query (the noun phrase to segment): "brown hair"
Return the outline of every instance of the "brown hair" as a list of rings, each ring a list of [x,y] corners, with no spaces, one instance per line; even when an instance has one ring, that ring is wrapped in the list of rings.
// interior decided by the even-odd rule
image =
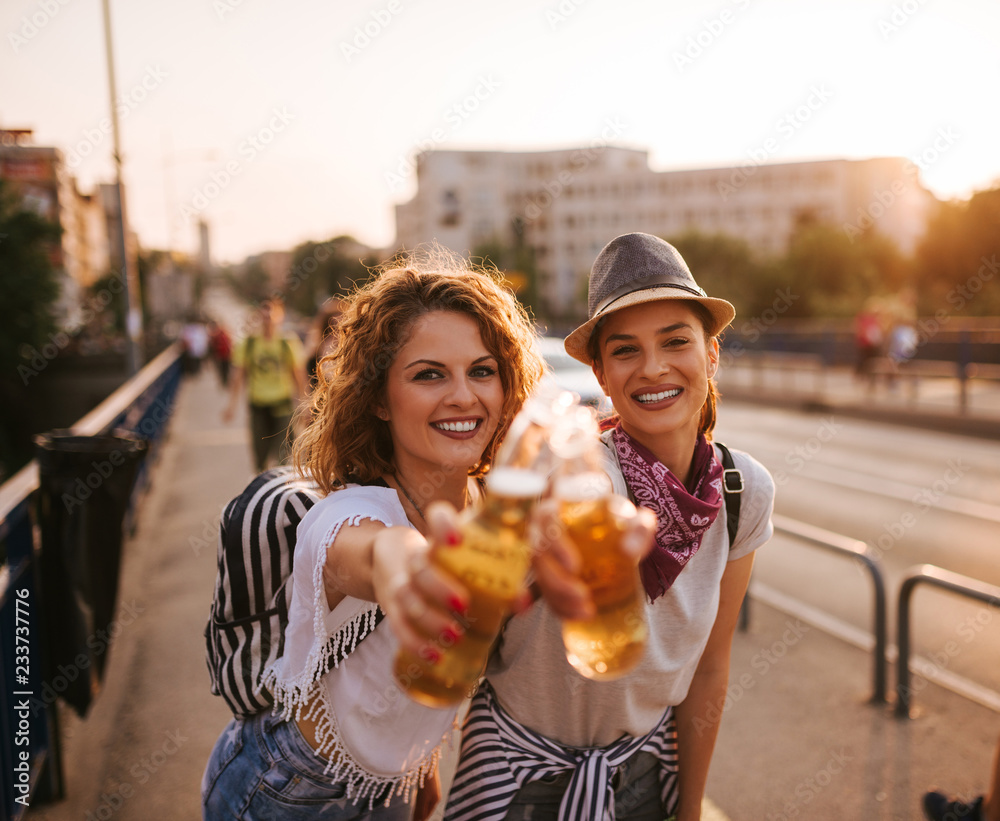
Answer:
[[[713,378],[708,378],[708,394],[702,409],[698,432],[705,435],[707,441],[711,441],[717,418],[717,405],[720,394]],[[709,329],[714,325],[714,320],[708,310],[701,304],[693,300],[684,300],[701,323],[705,333],[706,342],[712,338]],[[598,322],[594,327],[587,344],[587,352],[592,362],[600,362],[599,331],[602,323]],[[601,421],[601,429],[606,430],[616,426],[619,416],[615,414]]]
[[[318,385],[311,396],[308,427],[294,442],[294,463],[300,472],[310,474],[326,493],[349,481],[368,482],[392,470],[393,448],[388,425],[376,417],[376,409],[384,400],[386,374],[399,349],[404,345],[417,318],[434,311],[450,311],[470,316],[477,322],[484,345],[497,360],[504,398],[499,425],[479,460],[468,472],[475,477],[485,474],[513,418],[542,375],[543,366],[534,341],[535,335],[526,311],[504,285],[499,271],[475,266],[438,248],[433,248],[420,256],[401,255],[377,270],[374,276],[346,299],[340,326],[340,346],[317,366]]]

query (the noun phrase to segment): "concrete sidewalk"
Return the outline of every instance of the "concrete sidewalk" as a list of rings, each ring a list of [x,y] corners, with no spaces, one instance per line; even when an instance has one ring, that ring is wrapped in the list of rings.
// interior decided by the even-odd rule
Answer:
[[[220,420],[225,395],[208,369],[181,385],[175,417],[152,474],[152,486],[141,507],[135,533],[127,542],[120,589],[120,605],[134,614],[111,647],[105,685],[83,722],[65,709],[63,758],[68,796],[59,803],[31,808],[27,817],[39,821],[90,819],[129,821],[191,821],[200,817],[199,781],[211,747],[230,716],[223,699],[210,695],[203,634],[215,578],[215,536],[221,507],[245,485],[251,474],[247,437],[242,419],[227,428]],[[735,636],[730,690],[709,781],[708,797],[733,821],[920,819],[919,798],[931,783],[968,795],[981,793],[1000,726],[1000,715],[928,683],[915,697],[922,717],[898,721],[887,707],[866,703],[871,691],[871,656],[794,617],[755,601],[750,631]]]
[[[119,592],[120,605],[140,614],[122,629],[111,649],[104,685],[84,721],[63,708],[63,759],[66,781],[66,799],[60,803],[31,809],[29,819],[114,819],[135,821],[200,818],[200,777],[209,753],[220,731],[231,717],[223,700],[210,694],[203,633],[209,611],[216,573],[216,535],[222,506],[245,486],[252,472],[245,422],[239,418],[229,427],[220,421],[225,397],[213,371],[207,368],[182,383],[168,434],[151,473],[151,486],[141,504],[135,532],[125,545]]]

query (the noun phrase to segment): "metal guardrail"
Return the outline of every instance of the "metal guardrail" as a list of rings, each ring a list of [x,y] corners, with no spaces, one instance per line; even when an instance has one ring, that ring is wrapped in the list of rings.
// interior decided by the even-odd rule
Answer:
[[[45,604],[38,586],[37,561],[41,547],[35,519],[39,474],[37,462],[31,462],[0,487],[0,538],[7,550],[7,563],[0,566],[0,762],[0,819],[21,820],[33,799],[58,798],[64,795],[57,707],[53,701],[40,700],[38,686],[49,678],[41,623]],[[98,435],[120,427],[150,440],[151,452],[164,432],[181,377],[181,347],[178,343],[166,349],[97,407],[69,428],[76,435]],[[149,458],[134,481],[127,524],[134,518],[136,499],[148,482]]]
[[[973,381],[988,382],[1000,382],[1000,365],[988,363],[914,359],[896,365],[886,357],[879,357],[871,362],[867,377],[867,392],[869,396],[874,392],[878,381],[888,385],[898,381],[907,385],[907,393],[911,402],[917,401],[921,379],[954,379],[958,382],[957,409],[960,414],[967,414],[970,406],[970,386]],[[775,386],[767,384],[765,377],[778,374],[779,387],[785,390],[803,392],[792,377],[798,372],[812,375],[812,387],[806,391],[818,399],[826,397],[828,377],[833,370],[820,354],[792,353],[745,349],[734,355],[734,361],[749,371],[751,387],[760,390]]]
[[[911,714],[911,699],[912,691],[909,665],[911,649],[910,634],[910,605],[913,592],[918,585],[925,584],[946,590],[987,603],[991,606],[1000,607],[1000,587],[961,575],[930,564],[923,564],[908,570],[901,585],[898,599],[897,626],[898,633],[897,642],[898,647],[896,701],[895,713],[897,717],[909,718]]]
[[[887,703],[887,604],[884,578],[879,563],[869,555],[865,542],[854,539],[779,515],[775,513],[772,517],[775,530],[822,548],[851,558],[863,565],[870,573],[873,585],[873,632],[875,643],[873,654],[873,692],[871,703]]]

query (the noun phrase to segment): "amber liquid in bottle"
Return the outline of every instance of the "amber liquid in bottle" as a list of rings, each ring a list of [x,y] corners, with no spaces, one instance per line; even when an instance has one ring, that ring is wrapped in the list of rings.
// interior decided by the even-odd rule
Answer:
[[[541,474],[525,469],[498,467],[489,474],[486,497],[481,507],[462,522],[462,543],[455,547],[441,547],[433,553],[433,561],[461,581],[470,594],[467,614],[457,617],[465,632],[455,643],[445,643],[444,639],[431,640],[418,655],[401,649],[395,661],[396,682],[416,701],[434,708],[457,704],[466,698],[484,671],[489,652],[514,601],[523,589],[530,564],[531,552],[525,533],[529,515],[546,482]],[[439,661],[432,661],[432,649],[441,655]]]
[[[625,674],[639,663],[645,650],[648,631],[645,613],[645,596],[637,565],[619,549],[623,529],[610,510],[607,496],[587,493],[586,488],[594,486],[593,477],[584,474],[559,480],[556,492],[560,499],[560,515],[569,537],[580,550],[582,563],[581,577],[591,592],[596,608],[595,616],[586,620],[567,620],[563,622],[562,633],[568,661],[581,675],[594,680],[610,680]]]

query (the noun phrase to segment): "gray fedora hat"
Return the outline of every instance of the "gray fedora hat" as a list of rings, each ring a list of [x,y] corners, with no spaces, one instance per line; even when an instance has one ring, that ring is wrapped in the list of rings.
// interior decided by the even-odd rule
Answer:
[[[591,364],[588,348],[590,337],[599,322],[614,312],[633,305],[660,300],[687,300],[697,302],[706,308],[714,322],[708,331],[714,337],[731,323],[735,315],[735,308],[726,300],[710,297],[698,286],[680,253],[663,239],[644,233],[631,233],[616,237],[604,247],[596,259],[589,278],[588,299],[588,320],[565,338],[565,350],[573,357],[587,364]]]

